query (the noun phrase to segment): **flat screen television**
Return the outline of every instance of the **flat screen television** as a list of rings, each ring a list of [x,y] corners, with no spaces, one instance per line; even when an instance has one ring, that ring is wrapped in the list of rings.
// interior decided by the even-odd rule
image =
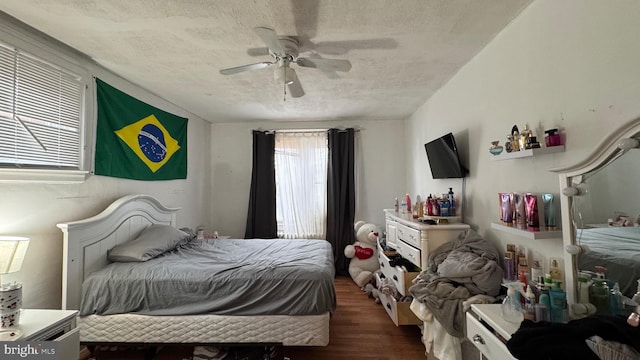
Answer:
[[[429,142],[424,145],[431,170],[433,179],[462,178],[468,174],[468,170],[461,164],[458,154],[456,143],[452,133],[449,133]]]

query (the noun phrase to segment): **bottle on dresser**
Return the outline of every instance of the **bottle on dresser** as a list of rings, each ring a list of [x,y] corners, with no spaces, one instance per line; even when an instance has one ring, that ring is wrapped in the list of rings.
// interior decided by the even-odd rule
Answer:
[[[454,192],[453,192],[451,187],[450,186],[448,194],[449,206],[449,216],[456,216],[456,204],[457,206],[455,199]]]

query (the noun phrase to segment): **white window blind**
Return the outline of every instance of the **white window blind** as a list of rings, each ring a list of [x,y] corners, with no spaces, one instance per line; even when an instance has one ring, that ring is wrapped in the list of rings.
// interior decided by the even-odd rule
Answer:
[[[80,168],[81,154],[81,115],[83,87],[80,76],[6,45],[0,43],[0,167],[48,169],[63,169],[76,170]]]

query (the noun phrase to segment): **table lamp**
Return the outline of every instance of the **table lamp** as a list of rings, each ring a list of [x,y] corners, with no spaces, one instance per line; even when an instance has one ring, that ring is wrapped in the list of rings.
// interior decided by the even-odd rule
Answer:
[[[16,282],[3,284],[0,277],[0,326],[3,328],[16,326],[19,321],[20,310],[22,301],[22,285]],[[0,276],[4,274],[16,272],[20,270],[24,258],[28,247],[29,239],[24,237],[6,236],[0,236]]]

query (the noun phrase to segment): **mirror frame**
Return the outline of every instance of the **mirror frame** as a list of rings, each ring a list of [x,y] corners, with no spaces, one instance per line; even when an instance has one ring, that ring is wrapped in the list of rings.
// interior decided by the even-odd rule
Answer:
[[[621,140],[640,135],[640,117],[624,124],[613,131],[597,144],[591,154],[581,161],[570,166],[552,169],[550,171],[558,173],[561,193],[562,194],[567,193],[564,190],[582,182],[582,175],[598,169],[608,164],[629,150],[622,150],[618,145]],[[560,200],[562,219],[563,247],[565,250],[565,274],[567,301],[571,304],[577,302],[577,295],[576,291],[577,287],[577,266],[576,255],[572,255],[566,252],[567,246],[576,244],[576,230],[573,224],[571,211],[572,203],[572,196],[568,195],[561,195]]]

